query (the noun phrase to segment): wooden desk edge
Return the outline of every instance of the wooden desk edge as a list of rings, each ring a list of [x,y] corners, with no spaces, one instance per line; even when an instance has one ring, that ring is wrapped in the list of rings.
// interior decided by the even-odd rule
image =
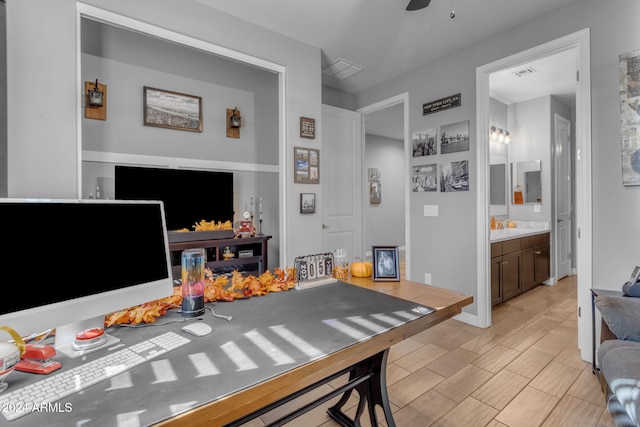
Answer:
[[[370,279],[352,278],[344,282],[435,308],[435,312],[372,338],[286,372],[270,380],[201,406],[154,425],[160,427],[188,425],[192,426],[207,425],[223,425],[264,407],[345,368],[349,367],[394,345],[405,339],[461,313],[463,307],[473,302],[473,297],[465,294],[415,282],[404,280],[393,282],[374,282]]]

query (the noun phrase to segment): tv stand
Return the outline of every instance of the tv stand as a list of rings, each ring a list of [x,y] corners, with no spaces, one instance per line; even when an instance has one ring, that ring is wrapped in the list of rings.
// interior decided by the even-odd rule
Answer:
[[[236,270],[242,273],[260,275],[268,269],[267,250],[267,241],[273,237],[269,235],[257,235],[253,237],[231,238],[225,239],[189,240],[168,243],[171,256],[172,271],[174,279],[181,278],[181,254],[183,250],[195,248],[205,248],[206,260],[205,267],[210,268],[214,274],[225,274]],[[227,246],[234,257],[226,260],[223,255]],[[253,251],[250,256],[240,257],[240,251]]]

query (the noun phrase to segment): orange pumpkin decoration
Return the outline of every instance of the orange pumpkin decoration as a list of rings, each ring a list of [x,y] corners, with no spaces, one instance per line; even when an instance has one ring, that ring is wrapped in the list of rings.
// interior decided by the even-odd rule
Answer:
[[[372,263],[367,261],[356,261],[351,263],[350,270],[352,277],[370,277],[372,274]]]

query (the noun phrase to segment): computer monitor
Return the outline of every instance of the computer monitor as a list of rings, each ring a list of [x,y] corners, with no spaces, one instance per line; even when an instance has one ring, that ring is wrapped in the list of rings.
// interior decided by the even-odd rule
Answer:
[[[169,296],[174,293],[163,205],[161,201],[145,201],[0,199],[0,218],[2,225],[0,244],[4,249],[0,262],[0,281],[5,294],[0,305],[0,324],[10,327],[24,337],[56,328],[56,348],[61,349],[69,345],[76,333],[91,327],[103,327],[105,315],[140,304]]]

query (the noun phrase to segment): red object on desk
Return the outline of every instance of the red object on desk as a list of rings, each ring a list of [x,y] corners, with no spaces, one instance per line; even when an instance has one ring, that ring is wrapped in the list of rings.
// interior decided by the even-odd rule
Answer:
[[[22,360],[16,365],[15,369],[19,371],[42,374],[47,374],[61,368],[61,363],[50,359],[57,354],[54,347],[50,345],[32,344],[27,344],[25,347],[25,352],[22,357]]]

